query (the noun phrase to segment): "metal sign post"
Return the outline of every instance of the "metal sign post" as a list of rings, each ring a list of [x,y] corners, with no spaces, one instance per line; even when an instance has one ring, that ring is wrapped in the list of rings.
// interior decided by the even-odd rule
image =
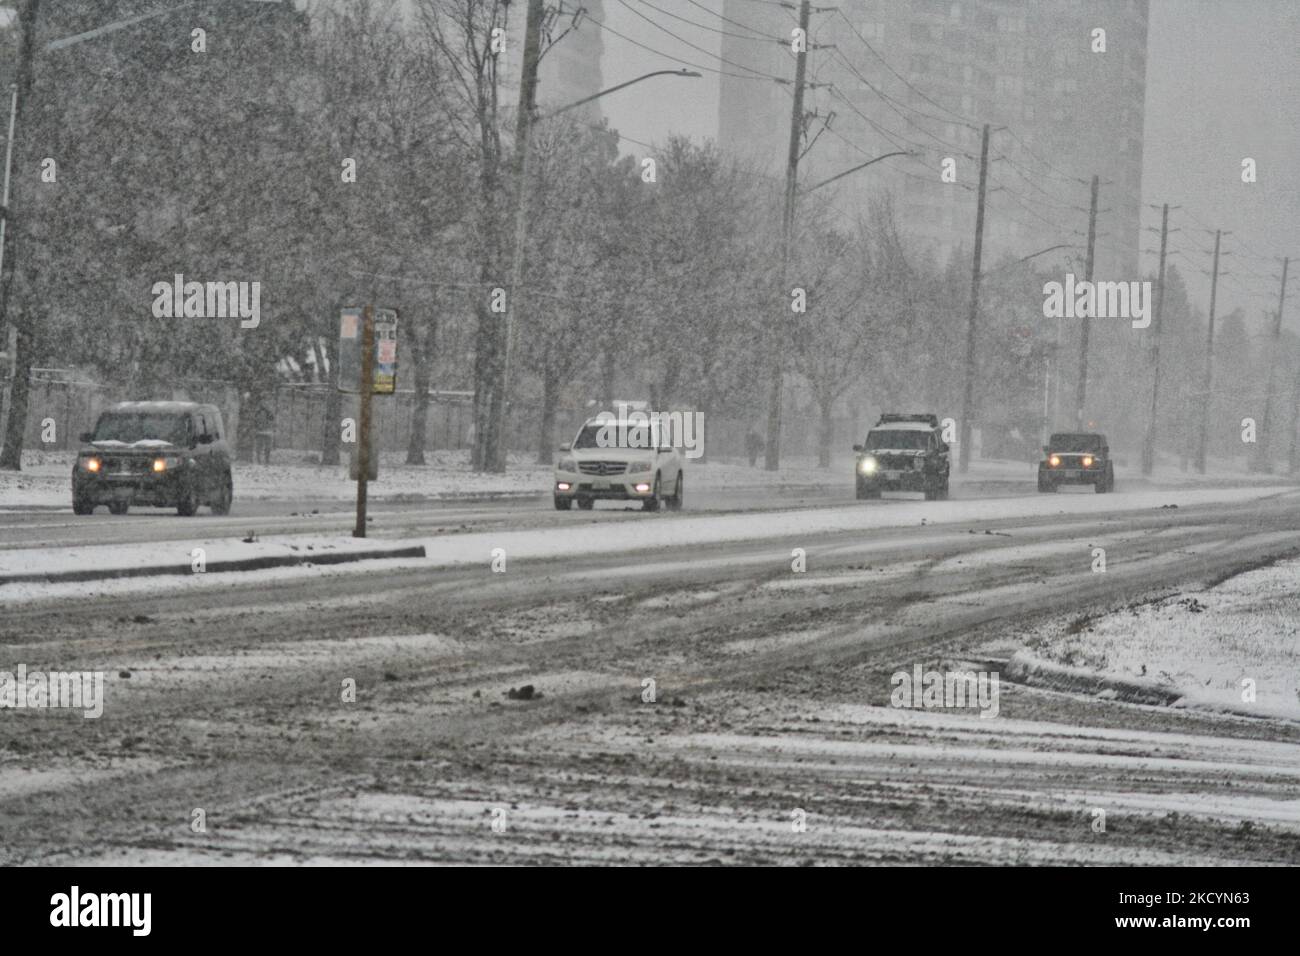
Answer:
[[[372,458],[371,436],[373,395],[396,394],[398,310],[367,305],[362,308],[343,308],[340,314],[338,389],[343,392],[359,396],[359,445],[354,458],[357,469],[357,506],[353,537],[365,537],[367,492]]]
[[[370,464],[370,444],[371,410],[374,368],[374,310],[370,305],[363,309],[362,322],[361,364],[359,384],[360,418],[359,428],[360,432],[357,456],[358,465],[356,523],[352,537],[364,538],[366,534],[366,513],[368,476]]]

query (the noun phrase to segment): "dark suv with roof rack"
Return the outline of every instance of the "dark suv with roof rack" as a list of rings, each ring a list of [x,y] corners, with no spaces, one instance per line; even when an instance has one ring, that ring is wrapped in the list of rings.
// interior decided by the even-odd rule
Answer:
[[[943,441],[938,419],[934,414],[911,414],[885,413],[869,432],[863,444],[853,446],[857,456],[855,466],[856,498],[861,499],[878,498],[883,491],[921,491],[927,500],[947,499],[949,491],[949,446]]]
[[[90,514],[98,504],[105,504],[113,514],[124,515],[132,504],[159,507],[175,507],[181,516],[193,516],[201,505],[209,505],[213,514],[228,514],[233,496],[231,462],[220,411],[213,405],[188,402],[124,402],[113,405],[100,414],[94,430],[80,435],[83,444],[72,472],[73,511],[80,515]]]
[[[1043,450],[1045,456],[1038,466],[1037,488],[1039,492],[1054,492],[1063,484],[1092,484],[1098,494],[1114,491],[1114,472],[1106,436],[1099,433],[1053,433]]]

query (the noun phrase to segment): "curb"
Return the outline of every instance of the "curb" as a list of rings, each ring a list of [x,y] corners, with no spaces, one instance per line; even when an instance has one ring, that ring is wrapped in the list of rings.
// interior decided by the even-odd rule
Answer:
[[[424,545],[405,548],[334,553],[325,552],[306,555],[270,555],[253,558],[207,562],[204,573],[257,570],[304,565],[331,565],[368,560],[402,558],[425,558],[426,554]],[[0,576],[0,586],[16,583],[71,583],[122,578],[175,575],[191,576],[195,573],[189,564],[125,568],[23,573]]]

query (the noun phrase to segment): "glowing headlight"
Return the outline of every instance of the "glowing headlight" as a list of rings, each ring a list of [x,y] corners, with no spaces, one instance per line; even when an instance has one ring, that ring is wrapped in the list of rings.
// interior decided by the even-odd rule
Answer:
[[[1057,455],[1051,455],[1048,460],[1049,466],[1052,467],[1057,467],[1060,465],[1061,461],[1060,457]]]
[[[163,473],[170,469],[177,467],[180,463],[180,457],[168,456],[154,459],[152,463],[152,470],[156,473]]]
[[[1094,460],[1091,456],[1084,456],[1082,460],[1082,465],[1086,468],[1090,468],[1093,466]]]
[[[873,474],[878,470],[878,462],[874,457],[868,456],[862,459],[859,463],[859,469],[861,473],[866,475]]]
[[[646,460],[628,462],[627,473],[633,473],[646,472],[650,471],[653,466],[651,461]]]
[[[559,461],[557,465],[557,470],[568,472],[574,472],[577,470],[575,458],[564,458]]]
[[[96,473],[100,471],[102,464],[100,459],[91,457],[91,458],[83,459],[81,463],[85,470],[94,473]]]

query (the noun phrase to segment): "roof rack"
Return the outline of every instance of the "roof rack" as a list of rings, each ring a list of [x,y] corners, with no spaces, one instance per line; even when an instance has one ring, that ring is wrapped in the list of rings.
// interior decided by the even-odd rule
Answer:
[[[931,413],[882,413],[876,425],[900,422],[925,422],[933,428],[937,428],[939,424],[937,416]]]

